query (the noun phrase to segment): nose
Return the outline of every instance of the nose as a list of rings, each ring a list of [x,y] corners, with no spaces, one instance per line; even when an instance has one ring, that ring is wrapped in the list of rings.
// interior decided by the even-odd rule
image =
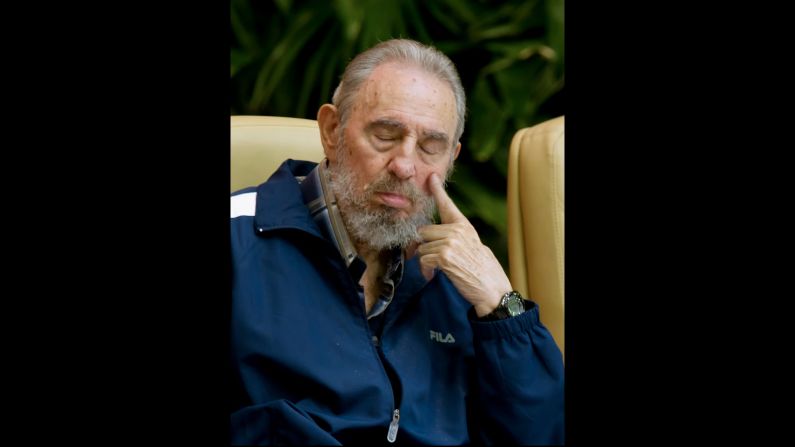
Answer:
[[[415,175],[416,171],[414,156],[415,158],[415,150],[414,150],[416,143],[413,138],[407,138],[402,141],[402,144],[394,149],[393,156],[388,165],[388,170],[401,180],[409,179]]]

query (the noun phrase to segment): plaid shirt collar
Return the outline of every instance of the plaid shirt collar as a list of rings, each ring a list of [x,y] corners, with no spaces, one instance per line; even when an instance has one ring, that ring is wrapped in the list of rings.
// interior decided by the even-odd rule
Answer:
[[[366,267],[364,260],[359,256],[344,224],[337,201],[328,183],[327,159],[323,159],[306,177],[296,177],[301,185],[301,189],[304,201],[313,219],[325,237],[333,243],[339,252],[355,282],[358,282]],[[383,313],[394,297],[395,291],[403,276],[404,262],[404,256],[401,248],[395,248],[389,251],[386,270],[381,279],[381,289],[378,299],[367,315],[368,319]],[[359,294],[364,301],[364,291],[360,289]]]

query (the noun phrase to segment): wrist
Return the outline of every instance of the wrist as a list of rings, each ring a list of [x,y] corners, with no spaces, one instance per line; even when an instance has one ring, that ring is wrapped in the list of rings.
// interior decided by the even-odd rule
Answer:
[[[502,295],[499,303],[492,311],[486,314],[482,315],[478,313],[478,318],[484,321],[491,321],[507,319],[517,316],[525,312],[527,302],[519,292],[512,290]]]
[[[482,318],[490,314],[499,306],[500,302],[498,299],[495,303],[491,304],[482,304],[473,306],[477,317]]]
[[[501,292],[497,294],[492,293],[488,293],[489,299],[485,300],[473,305],[475,311],[478,318],[481,318],[492,313],[496,309],[498,308],[501,303],[502,299],[504,295],[512,290],[509,283],[508,288],[498,289],[496,290],[501,290]]]

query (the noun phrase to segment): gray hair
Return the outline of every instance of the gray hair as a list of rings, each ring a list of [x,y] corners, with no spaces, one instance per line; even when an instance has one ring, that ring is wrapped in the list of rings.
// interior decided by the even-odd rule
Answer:
[[[455,97],[457,116],[457,126],[453,145],[455,146],[463,133],[466,110],[466,103],[465,93],[456,69],[451,60],[436,48],[408,39],[392,39],[380,43],[358,55],[348,64],[343,74],[341,82],[333,94],[332,103],[339,110],[341,127],[344,128],[356,94],[361,86],[378,66],[384,63],[394,61],[406,62],[414,65],[437,77],[450,86]]]

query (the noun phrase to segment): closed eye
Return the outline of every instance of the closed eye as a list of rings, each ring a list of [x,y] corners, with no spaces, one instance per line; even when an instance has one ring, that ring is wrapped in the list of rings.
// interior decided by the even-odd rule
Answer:
[[[437,141],[432,141],[427,143],[420,145],[421,150],[426,153],[430,155],[435,155],[445,151],[445,144],[441,142]]]

